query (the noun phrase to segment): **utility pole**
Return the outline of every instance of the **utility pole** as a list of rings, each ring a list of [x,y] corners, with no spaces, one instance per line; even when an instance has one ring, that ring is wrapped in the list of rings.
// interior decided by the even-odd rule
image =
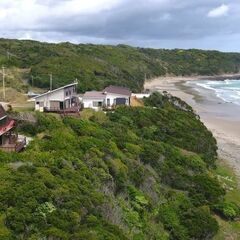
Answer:
[[[50,91],[52,91],[52,74],[53,73],[49,74],[50,78]]]
[[[33,75],[31,75],[32,85],[32,89],[34,86],[34,79]]]
[[[5,100],[6,95],[5,92],[5,68],[6,67],[2,66],[2,78],[3,84],[2,82],[3,86],[3,99]]]

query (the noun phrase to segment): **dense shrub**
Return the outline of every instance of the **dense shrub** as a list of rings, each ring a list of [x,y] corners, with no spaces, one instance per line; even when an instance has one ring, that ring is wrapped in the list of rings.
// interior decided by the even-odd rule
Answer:
[[[151,100],[145,100],[150,105],[158,108],[137,108],[119,107],[113,114],[109,112],[109,116],[112,121],[122,124],[124,131],[128,127],[135,131],[138,136],[155,141],[162,141],[196,153],[200,154],[208,165],[214,166],[217,153],[216,141],[212,135],[194,113],[186,107],[180,108],[163,96],[159,93],[155,93]],[[163,103],[159,109],[158,107],[159,101]],[[166,99],[163,101],[160,99]],[[128,124],[125,124],[127,120]],[[124,124],[122,123],[124,119]]]
[[[235,203],[231,202],[222,202],[214,206],[214,211],[218,214],[224,218],[229,220],[233,220],[238,217],[240,216],[240,208]]]
[[[69,239],[117,239],[121,240],[130,239],[144,240],[149,239],[210,239],[217,233],[218,225],[211,215],[210,208],[229,219],[237,217],[237,208],[231,204],[222,204],[224,191],[214,176],[209,173],[209,166],[213,165],[216,155],[215,140],[190,109],[181,107],[167,97],[156,94],[149,101],[149,106],[140,108],[118,108],[115,112],[104,115],[100,113],[88,112],[83,114],[82,119],[70,117],[61,118],[57,115],[36,113],[36,124],[32,124],[30,129],[21,124],[21,130],[33,135],[34,139],[24,152],[18,154],[0,153],[0,217],[0,239]],[[159,108],[151,108],[157,103]]]

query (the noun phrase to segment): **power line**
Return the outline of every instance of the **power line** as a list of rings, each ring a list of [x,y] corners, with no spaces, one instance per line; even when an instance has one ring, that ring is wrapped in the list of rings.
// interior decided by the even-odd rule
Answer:
[[[7,54],[10,59],[11,56],[19,59],[22,57],[17,56],[17,55],[12,53],[9,51],[7,51]]]
[[[5,100],[6,95],[5,90],[5,68],[6,67],[2,66],[2,74],[3,88],[3,99]]]

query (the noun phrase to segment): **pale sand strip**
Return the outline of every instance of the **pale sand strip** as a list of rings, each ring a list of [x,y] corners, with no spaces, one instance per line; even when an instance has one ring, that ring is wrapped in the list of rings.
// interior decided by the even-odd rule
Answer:
[[[185,101],[192,106],[195,111],[200,115],[201,119],[208,128],[213,134],[217,140],[219,149],[218,152],[220,158],[226,160],[231,167],[235,170],[236,175],[240,178],[240,105],[239,108],[234,104],[234,110],[239,111],[239,118],[237,117],[235,118],[225,117],[226,113],[231,110],[231,105],[227,104],[218,105],[220,100],[216,97],[215,100],[215,105],[216,109],[220,109],[218,113],[222,113],[220,117],[216,115],[212,110],[213,106],[210,108],[208,104],[200,103],[194,100],[195,94],[191,92],[185,90],[179,86],[179,83],[183,83],[186,81],[194,80],[207,79],[207,77],[162,77],[160,78],[156,78],[146,82],[144,87],[146,89],[162,91],[167,91],[173,95],[178,97]],[[201,95],[204,98],[208,99],[208,96]],[[229,75],[223,77],[225,78],[229,78]]]

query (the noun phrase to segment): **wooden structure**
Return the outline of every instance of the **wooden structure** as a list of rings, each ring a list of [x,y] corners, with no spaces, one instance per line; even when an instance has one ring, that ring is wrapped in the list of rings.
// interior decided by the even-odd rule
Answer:
[[[16,121],[8,117],[2,105],[0,105],[0,150],[2,150],[8,152],[14,152],[12,151],[18,152],[22,151],[25,148],[26,144],[26,139],[25,137],[21,138],[19,137],[17,132],[16,131]]]

